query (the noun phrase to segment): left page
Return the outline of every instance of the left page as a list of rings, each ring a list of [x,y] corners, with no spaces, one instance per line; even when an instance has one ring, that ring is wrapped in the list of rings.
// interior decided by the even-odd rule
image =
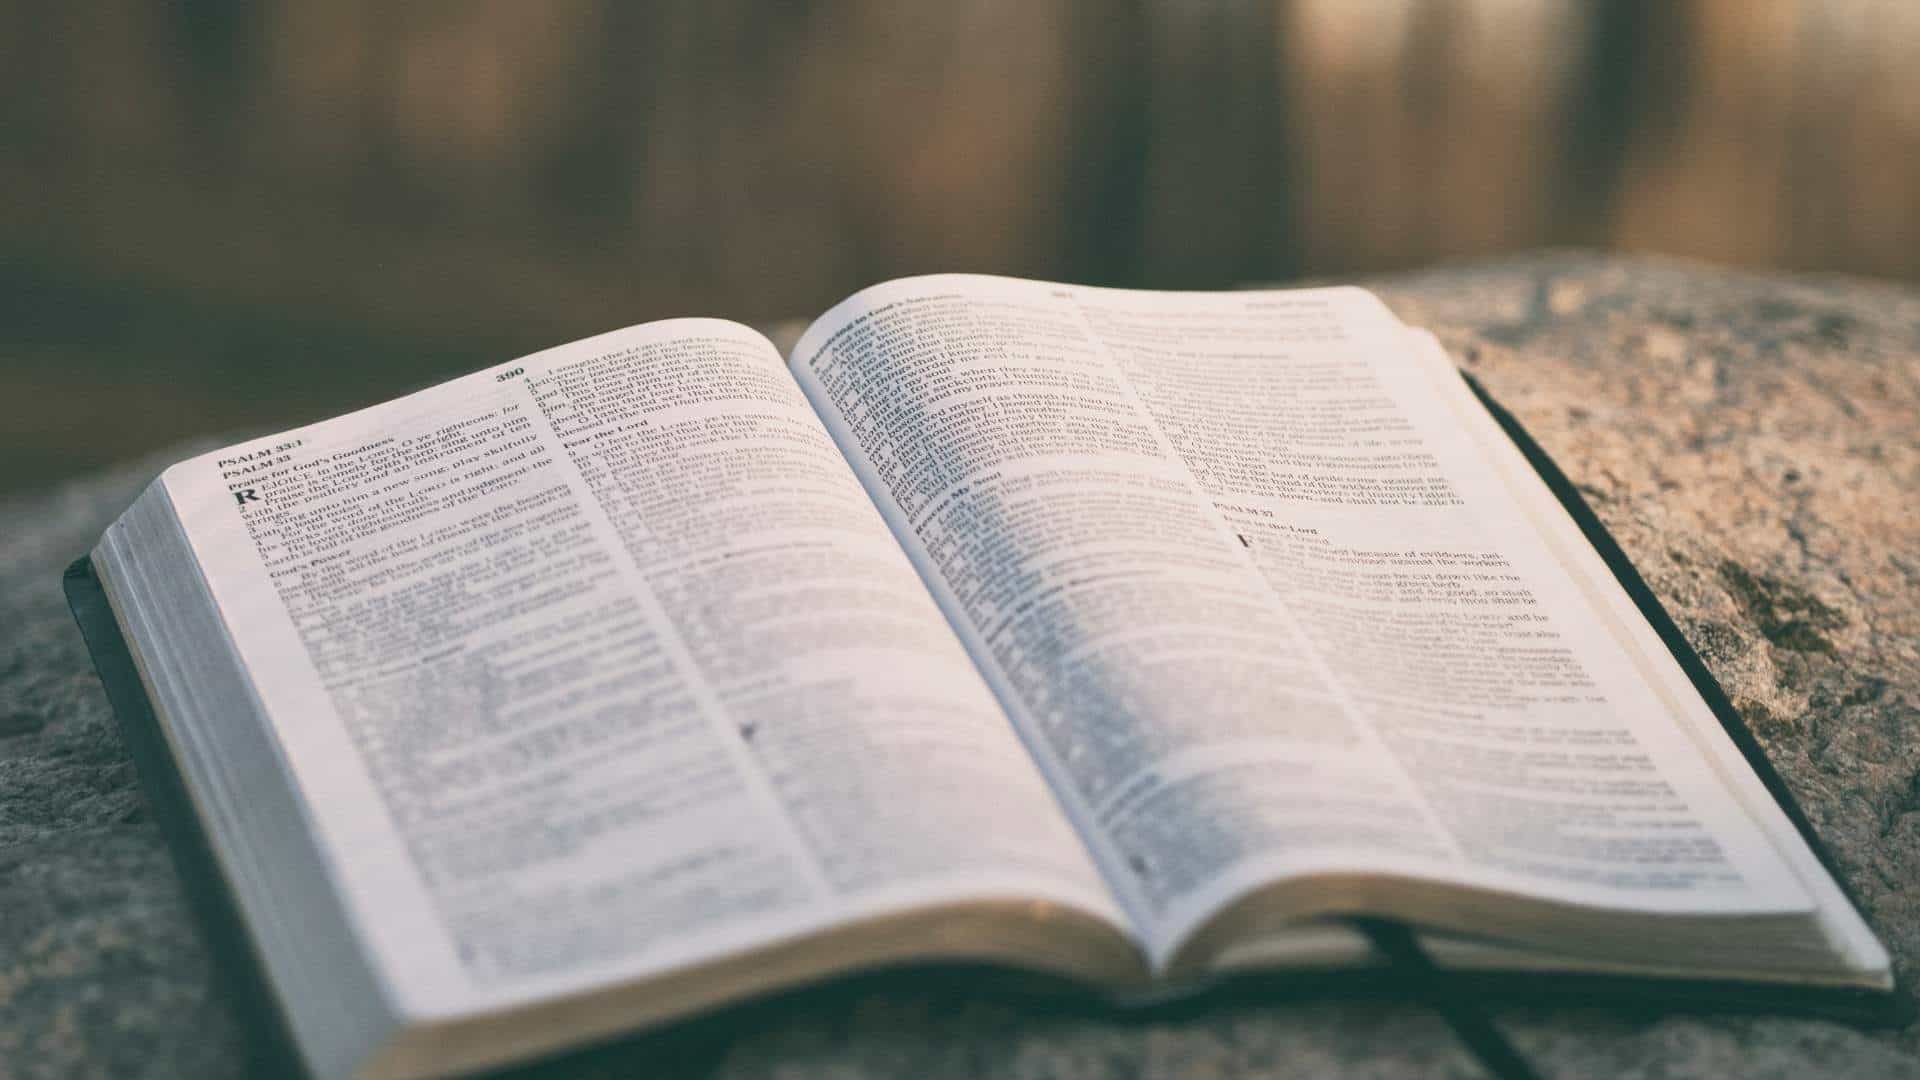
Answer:
[[[449,1016],[662,972],[850,922],[931,905],[1006,899],[1122,929],[1126,922],[996,702],[769,342],[744,326],[713,320],[672,320],[599,336],[515,361],[368,410],[206,455],[168,469],[163,480],[359,931],[409,1014]]]

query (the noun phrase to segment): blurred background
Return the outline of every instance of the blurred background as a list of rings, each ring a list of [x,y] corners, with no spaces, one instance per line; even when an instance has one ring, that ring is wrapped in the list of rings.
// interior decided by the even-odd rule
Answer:
[[[973,270],[1107,284],[1192,288],[1367,272],[1543,245],[1603,246],[1763,266],[1920,278],[1920,0],[1118,0],[980,0],[968,3],[516,0],[0,0],[0,493],[23,491],[196,434],[226,435],[314,418],[573,337],[658,317],[704,313],[754,321],[810,316],[859,286],[903,273]]]

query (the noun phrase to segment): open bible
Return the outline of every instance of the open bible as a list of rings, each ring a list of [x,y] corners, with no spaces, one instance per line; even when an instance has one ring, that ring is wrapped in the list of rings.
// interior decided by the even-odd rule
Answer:
[[[138,676],[115,708],[150,718],[306,1065],[319,1076],[411,1077],[512,1061],[811,980],[912,962],[966,962],[1064,977],[1127,1003],[1181,994],[1239,972],[1334,971],[1383,963],[1353,917],[1404,923],[1437,968],[1886,996],[1890,959],[1703,689],[1595,541],[1431,338],[1358,288],[1162,294],[950,274],[894,281],[861,291],[818,318],[786,357],[750,327],[707,318],[652,322],[551,349],[357,412],[169,467],[69,577],[96,659],[121,646]]]

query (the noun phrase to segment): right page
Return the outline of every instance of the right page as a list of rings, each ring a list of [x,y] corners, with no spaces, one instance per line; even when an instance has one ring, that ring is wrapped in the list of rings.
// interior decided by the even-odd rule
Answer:
[[[1715,758],[1556,553],[1432,378],[1415,340],[1373,296],[1357,289],[1204,294],[1144,293],[949,274],[889,283],[861,292],[815,322],[791,355],[795,373],[952,619],[1162,964],[1207,920],[1274,881],[1372,882],[1344,893],[1350,907],[1382,908],[1380,881],[1457,888],[1451,921],[1478,930],[1471,897],[1498,895],[1601,911],[1754,917],[1806,915],[1820,905],[1770,828],[1729,787]]]

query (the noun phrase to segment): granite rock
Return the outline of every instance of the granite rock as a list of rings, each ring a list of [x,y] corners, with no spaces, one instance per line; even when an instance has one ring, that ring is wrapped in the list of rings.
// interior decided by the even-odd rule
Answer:
[[[1680,262],[1551,254],[1400,276],[1380,282],[1382,293],[1404,320],[1434,329],[1458,362],[1515,413],[1576,484],[1721,683],[1831,851],[1911,989],[1920,948],[1920,508],[1920,291],[1854,279],[1749,275]],[[1604,1074],[1920,1075],[1920,1028],[1868,1034],[1832,1024],[1772,1019],[1672,1019],[1632,1022],[1591,1013],[1516,1011],[1501,1018],[1518,1045],[1537,1061]]]
[[[1920,957],[1920,528],[1920,290],[1855,280],[1750,275],[1674,262],[1549,253],[1371,281],[1405,320],[1435,329],[1459,363],[1516,413],[1579,486],[1728,691],[1826,840],[1909,981]],[[59,589],[59,575],[160,466],[198,448],[186,447],[43,495],[0,503],[0,884],[0,1076],[134,1075],[222,1077],[246,1072],[248,1035],[194,924]],[[1145,1019],[1046,1013],[933,985],[800,997],[746,1020],[612,1046],[535,1069],[549,1075],[845,1076],[1340,1076],[1475,1075],[1479,1066],[1434,1014],[1416,1006],[1357,1001],[1249,1000]],[[1920,1076],[1920,1030],[1863,1030],[1805,1018],[1665,1016],[1591,1008],[1502,1007],[1497,1021],[1545,1074]]]

